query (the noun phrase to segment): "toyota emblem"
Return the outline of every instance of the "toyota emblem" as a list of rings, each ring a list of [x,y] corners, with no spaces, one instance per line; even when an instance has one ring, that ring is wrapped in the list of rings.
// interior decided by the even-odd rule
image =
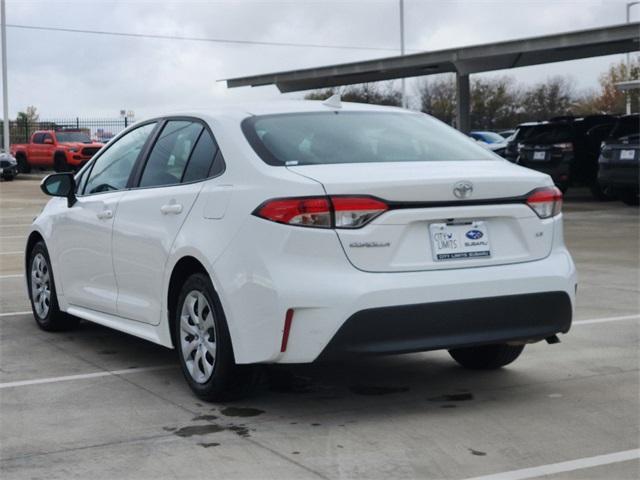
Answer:
[[[473,191],[473,184],[468,181],[461,181],[454,184],[453,189],[454,196],[460,199],[464,199],[470,197]]]

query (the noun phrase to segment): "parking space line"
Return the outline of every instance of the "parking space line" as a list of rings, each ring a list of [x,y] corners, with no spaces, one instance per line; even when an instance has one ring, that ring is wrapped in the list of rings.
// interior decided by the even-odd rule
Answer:
[[[629,450],[568,461],[511,471],[470,478],[464,480],[524,480],[542,476],[578,470],[616,463],[632,460],[640,458],[640,449]]]
[[[31,314],[33,312],[30,310],[28,311],[9,312],[4,313],[0,313],[0,317],[23,315],[27,314]]]
[[[26,241],[26,235],[8,235],[6,236],[0,236],[0,240],[5,239],[25,239]]]
[[[20,250],[18,251],[0,252],[0,255],[9,255],[24,254],[24,251]]]
[[[132,368],[120,370],[106,371],[83,374],[44,378],[28,380],[0,383],[0,389],[24,386],[28,386],[35,385],[60,382],[87,379],[109,376],[117,376],[152,371],[177,367],[174,365],[163,365],[163,366]]]
[[[0,279],[16,278],[20,278],[24,276],[25,275],[21,273],[19,274],[14,274],[0,275]]]
[[[12,224],[0,224],[0,228],[3,227],[26,227],[32,225],[32,222],[28,223]]]
[[[611,317],[597,318],[593,319],[579,320],[573,322],[574,325],[586,325],[591,324],[612,322],[630,320],[640,318],[640,314],[635,314],[631,315],[619,316]]]

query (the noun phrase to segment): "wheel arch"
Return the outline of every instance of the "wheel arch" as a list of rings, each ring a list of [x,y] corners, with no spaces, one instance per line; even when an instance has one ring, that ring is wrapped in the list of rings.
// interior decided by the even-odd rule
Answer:
[[[44,243],[46,249],[46,243],[42,235],[39,231],[35,230],[29,234],[26,244],[24,260],[25,264],[25,272],[28,272],[29,261],[30,259],[30,254],[34,246],[40,241]]]
[[[166,308],[167,308],[168,325],[171,341],[174,347],[176,346],[175,331],[175,313],[180,292],[181,287],[185,280],[191,275],[195,273],[202,273],[210,277],[209,273],[204,265],[198,259],[191,255],[187,255],[179,259],[173,267],[168,283]]]

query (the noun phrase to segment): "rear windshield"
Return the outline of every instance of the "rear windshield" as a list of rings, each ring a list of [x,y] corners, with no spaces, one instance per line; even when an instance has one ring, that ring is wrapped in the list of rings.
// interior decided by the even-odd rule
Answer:
[[[546,143],[567,142],[573,140],[573,132],[571,126],[566,124],[545,124],[536,126],[530,129],[522,139],[528,143]]]
[[[499,158],[469,138],[445,124],[426,115],[388,112],[313,112],[249,117],[243,121],[242,128],[249,142],[260,157],[270,165],[282,166],[353,163],[444,161],[477,160],[499,160]]]
[[[640,136],[640,116],[632,116],[628,117],[623,117],[618,120],[613,129],[610,136],[618,139],[632,136],[636,137]]]
[[[56,135],[58,142],[74,142],[87,143],[91,143],[91,139],[88,133],[84,132],[71,132],[56,132]]]

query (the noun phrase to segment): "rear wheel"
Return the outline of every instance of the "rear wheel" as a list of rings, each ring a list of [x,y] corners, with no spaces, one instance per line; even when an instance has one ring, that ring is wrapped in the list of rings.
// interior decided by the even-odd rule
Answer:
[[[61,152],[57,152],[54,156],[54,168],[56,172],[66,172],[70,171],[70,168],[67,162],[66,156],[62,153]]]
[[[474,347],[469,347],[449,350],[450,355],[462,366],[469,369],[480,370],[485,370],[496,369],[511,363],[517,359],[524,349],[524,345],[515,345],[500,344],[496,345],[490,345]]]
[[[613,199],[614,197],[610,188],[602,185],[596,181],[590,185],[590,190],[595,199],[602,201],[608,201]]]
[[[17,163],[18,165],[18,169],[20,173],[30,173],[31,169],[30,165],[28,164],[26,156],[22,153],[18,153],[16,156]]]
[[[634,191],[623,191],[625,192],[620,192],[619,197],[625,204],[632,206],[638,206],[640,202],[640,200],[638,192]]]
[[[40,328],[47,331],[62,331],[71,329],[77,326],[79,322],[77,318],[60,311],[57,299],[53,274],[48,253],[44,243],[40,240],[32,249],[29,256],[29,267],[27,273],[27,279],[32,310],[36,321]]]
[[[239,398],[253,385],[254,369],[249,366],[240,366],[235,363],[231,341],[225,317],[219,300],[207,275],[200,273],[196,273],[187,278],[180,292],[174,314],[174,337],[179,359],[186,381],[197,396],[208,401],[225,401]]]

